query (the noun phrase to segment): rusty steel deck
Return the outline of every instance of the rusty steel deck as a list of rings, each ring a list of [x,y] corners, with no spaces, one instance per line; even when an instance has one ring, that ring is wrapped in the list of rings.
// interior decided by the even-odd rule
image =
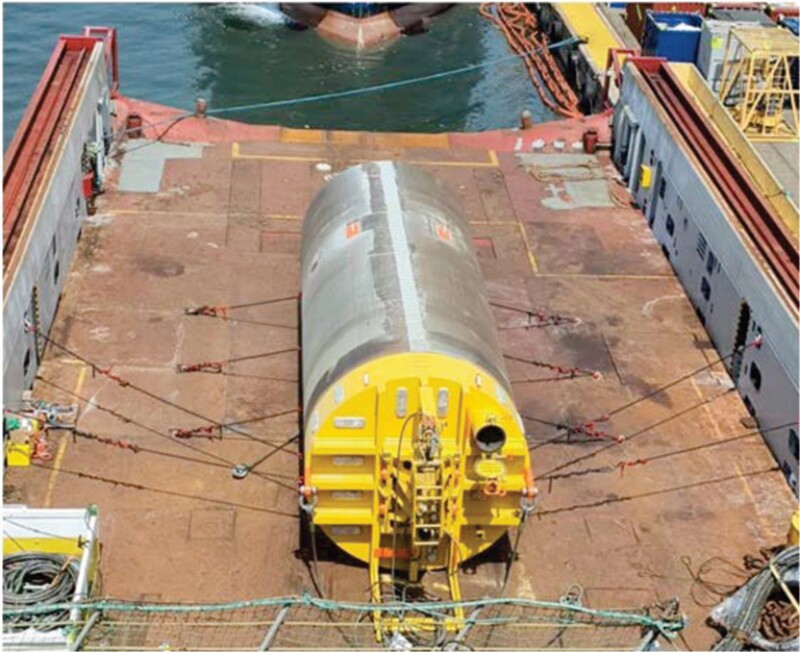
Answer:
[[[98,367],[93,368],[50,346],[33,394],[68,403],[82,396],[79,430],[112,443],[64,434],[51,438],[52,459],[7,472],[5,501],[59,507],[99,504],[104,595],[172,601],[229,600],[298,593],[312,585],[300,553],[295,484],[299,468],[296,442],[276,451],[243,481],[230,477],[233,464],[252,463],[291,439],[297,432],[296,296],[299,290],[299,232],[303,213],[327,176],[360,160],[387,158],[416,162],[444,181],[461,199],[473,232],[505,353],[516,358],[601,372],[600,380],[587,375],[557,380],[554,370],[509,359],[516,401],[526,417],[541,497],[538,512],[527,526],[506,595],[554,600],[577,582],[591,607],[634,607],[677,596],[691,621],[677,646],[705,649],[716,637],[703,623],[709,607],[691,573],[714,555],[739,563],[744,555],[783,542],[795,501],[720,364],[639,402],[657,388],[713,361],[717,355],[638,209],[630,206],[606,155],[555,154],[524,159],[515,153],[426,147],[426,138],[385,136],[366,147],[363,139],[343,135],[314,142],[222,142],[177,159],[167,145],[134,141],[83,233],[51,337]],[[321,549],[320,577],[330,598],[366,600],[367,570]],[[461,578],[467,598],[494,594],[502,580],[504,564],[490,556]],[[560,423],[581,424],[627,441],[573,435],[571,442],[542,445]],[[169,431],[245,421],[235,431],[224,429],[221,439],[171,439]],[[221,372],[176,373],[176,365],[221,362]],[[556,324],[530,328],[526,310],[562,317]],[[123,190],[118,179],[133,185],[156,174],[156,192]],[[217,317],[185,314],[186,307],[223,307]],[[596,420],[631,402],[606,421]]]

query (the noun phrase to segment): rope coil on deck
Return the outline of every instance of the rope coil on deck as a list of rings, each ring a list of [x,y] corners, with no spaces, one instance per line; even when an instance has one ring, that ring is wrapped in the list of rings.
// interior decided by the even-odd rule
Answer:
[[[3,593],[4,627],[10,622],[17,626],[34,627],[40,631],[47,631],[57,626],[57,622],[64,619],[67,615],[71,606],[68,602],[75,593],[78,573],[75,560],[63,555],[27,552],[5,556],[3,562]],[[37,607],[45,607],[42,611],[30,610]]]
[[[780,641],[769,641],[758,631],[762,613],[771,595],[780,587],[784,590],[796,612],[797,604],[792,591],[786,586],[787,582],[792,583],[796,589],[798,580],[797,569],[800,554],[798,546],[792,546],[780,552],[771,559],[766,567],[754,576],[734,594],[712,610],[710,617],[712,621],[729,631],[712,649],[717,650],[743,650],[752,646],[767,650],[794,650],[798,647],[797,629],[787,620],[788,629],[793,629],[792,635]],[[782,631],[784,623],[778,629]]]

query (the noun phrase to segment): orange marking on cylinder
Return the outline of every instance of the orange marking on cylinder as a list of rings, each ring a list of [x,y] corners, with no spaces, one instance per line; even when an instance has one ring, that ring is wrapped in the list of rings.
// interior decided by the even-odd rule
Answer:
[[[360,234],[361,230],[361,224],[360,220],[354,220],[347,223],[345,229],[345,237],[349,240]]]
[[[444,225],[436,225],[436,234],[439,239],[443,241],[452,241],[452,233],[451,229]]]

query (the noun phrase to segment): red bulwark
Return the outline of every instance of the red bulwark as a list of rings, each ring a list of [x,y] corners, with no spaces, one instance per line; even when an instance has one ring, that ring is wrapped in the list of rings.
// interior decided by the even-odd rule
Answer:
[[[39,187],[57,139],[68,117],[71,100],[76,90],[90,52],[97,42],[96,38],[61,36],[57,44],[5,156],[4,169],[4,223],[3,227],[4,243],[3,255],[5,268],[15,247],[33,200]]]
[[[118,44],[116,34],[116,29],[107,27],[97,26],[86,26],[84,30],[83,36],[103,40],[106,46],[105,50],[105,54],[108,70],[108,77],[112,82],[111,89],[112,97],[116,97],[119,87],[118,52]]]

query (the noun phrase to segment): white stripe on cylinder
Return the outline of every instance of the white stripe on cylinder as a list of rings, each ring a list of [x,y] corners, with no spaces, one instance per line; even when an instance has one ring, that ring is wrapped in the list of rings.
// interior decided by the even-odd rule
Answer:
[[[394,164],[390,162],[380,162],[379,167],[387,213],[387,219],[398,277],[405,320],[408,343],[410,351],[425,351],[429,348],[424,327],[412,262],[398,188]]]

